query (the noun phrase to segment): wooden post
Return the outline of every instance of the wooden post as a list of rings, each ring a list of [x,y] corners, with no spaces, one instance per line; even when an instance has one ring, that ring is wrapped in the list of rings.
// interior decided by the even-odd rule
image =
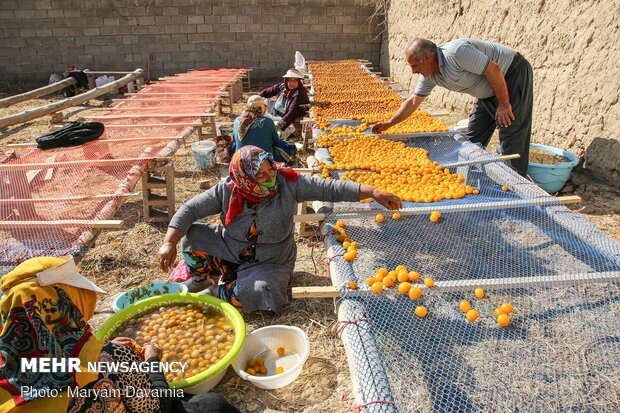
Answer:
[[[170,162],[165,165],[152,167],[148,169],[142,177],[143,199],[143,206],[144,220],[147,222],[162,222],[166,223],[170,221],[175,211],[174,167],[174,163]],[[159,194],[152,192],[157,189],[161,190],[165,190],[165,194]]]
[[[0,118],[0,128],[9,126],[24,122],[74,106],[79,105],[96,97],[103,95],[124,85],[142,75],[142,70],[138,69],[130,74],[129,74],[118,80],[96,88],[90,91],[74,97],[63,100],[31,110]]]
[[[8,107],[14,104],[50,94],[76,84],[76,80],[73,78],[68,78],[63,80],[44,87],[39,88],[25,93],[8,97],[0,100],[0,108]]]

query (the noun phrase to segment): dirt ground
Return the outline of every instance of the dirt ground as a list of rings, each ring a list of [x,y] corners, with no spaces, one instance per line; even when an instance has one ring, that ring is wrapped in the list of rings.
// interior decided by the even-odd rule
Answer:
[[[223,394],[244,412],[350,412],[350,406],[342,402],[343,398],[354,399],[343,345],[339,338],[331,332],[330,325],[335,321],[334,304],[331,299],[294,300],[278,317],[267,313],[244,314],[249,331],[266,325],[283,324],[298,326],[307,332],[311,343],[311,353],[300,377],[288,387],[272,391],[261,390],[242,380],[230,368],[222,381],[214,390]],[[164,280],[166,276],[157,266],[156,253],[166,230],[166,225],[152,225],[143,221],[141,200],[133,200],[125,203],[114,217],[124,221],[124,229],[104,231],[97,240],[96,244],[79,263],[84,274],[110,293],[101,297],[91,323],[95,329],[112,313],[111,302],[115,295],[132,287],[156,280]],[[583,170],[576,170],[560,195],[574,194],[582,197],[582,204],[570,206],[585,215],[610,236],[620,241],[620,192],[593,180]],[[291,286],[331,285],[325,263],[325,252],[321,239],[297,237],[298,257],[296,269],[291,280]],[[219,169],[200,171],[195,169],[189,144],[191,140],[177,152],[175,159],[175,182],[177,207],[201,191],[198,182],[205,179],[214,184],[219,179]],[[9,143],[29,142],[49,129],[48,116],[35,121],[0,131],[0,151],[7,151]],[[39,99],[0,110],[0,117],[47,103],[52,99]],[[112,103],[108,98],[90,101],[90,105],[65,111],[72,118],[87,115],[89,108]],[[465,113],[438,116],[451,125],[466,117]],[[236,103],[234,112],[238,114],[243,103]],[[267,84],[254,84],[252,88],[256,90]],[[220,121],[233,119],[229,117],[220,117]],[[495,148],[496,144],[492,142],[489,148]],[[435,108],[425,107],[432,113]]]

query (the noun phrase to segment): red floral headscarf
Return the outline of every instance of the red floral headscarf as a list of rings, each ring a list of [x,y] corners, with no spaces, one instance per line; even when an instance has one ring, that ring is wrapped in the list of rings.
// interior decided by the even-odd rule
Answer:
[[[271,198],[277,194],[277,185],[270,189],[262,186],[256,182],[255,176],[263,162],[267,160],[271,163],[276,172],[284,176],[287,181],[296,181],[300,174],[290,168],[284,167],[284,163],[274,162],[272,154],[252,145],[247,145],[240,148],[232,157],[229,168],[231,180],[231,196],[224,226],[226,226],[242,211],[244,198],[252,203],[257,203],[264,199]]]

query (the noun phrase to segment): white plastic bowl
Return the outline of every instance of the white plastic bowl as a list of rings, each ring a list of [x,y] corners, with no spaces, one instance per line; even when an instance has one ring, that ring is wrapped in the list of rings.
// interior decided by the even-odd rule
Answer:
[[[297,327],[278,325],[274,325],[257,329],[247,335],[243,348],[233,363],[233,368],[240,377],[263,389],[275,389],[283,387],[291,383],[300,375],[302,368],[309,356],[310,348],[308,336],[304,331]],[[268,373],[263,376],[256,376],[250,375],[245,371],[248,360],[261,357],[264,361]],[[284,347],[285,351],[283,357],[277,354],[277,347]],[[279,374],[275,373],[277,367],[284,367],[284,372]]]

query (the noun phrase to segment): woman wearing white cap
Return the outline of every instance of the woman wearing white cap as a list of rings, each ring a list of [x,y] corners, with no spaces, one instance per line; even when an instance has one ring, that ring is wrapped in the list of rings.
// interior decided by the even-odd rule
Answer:
[[[283,77],[284,81],[276,84],[261,91],[260,96],[266,98],[276,97],[275,103],[270,110],[270,114],[283,118],[275,125],[280,130],[284,130],[291,124],[304,117],[308,110],[301,105],[309,105],[309,100],[307,90],[302,82],[303,76],[297,69],[289,69]],[[298,135],[300,131],[299,125],[295,125],[295,134]]]
[[[247,103],[243,111],[234,121],[233,130],[233,134],[236,150],[244,146],[251,145],[258,147],[272,154],[275,158],[276,154],[274,148],[278,141],[278,134],[273,120],[265,116],[268,106],[263,98],[257,95],[253,95],[248,98]]]

